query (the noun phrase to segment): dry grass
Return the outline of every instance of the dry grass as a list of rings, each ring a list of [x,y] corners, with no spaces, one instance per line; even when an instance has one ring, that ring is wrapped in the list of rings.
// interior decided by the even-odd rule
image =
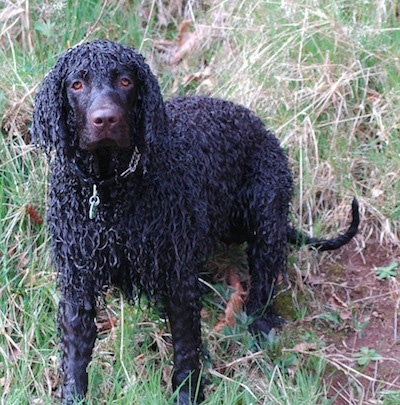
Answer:
[[[104,36],[139,47],[159,76],[165,95],[205,93],[244,104],[261,116],[268,127],[274,130],[289,154],[296,181],[296,192],[292,209],[292,224],[312,234],[331,235],[345,228],[349,220],[351,198],[359,198],[363,225],[354,245],[336,254],[319,256],[304,250],[289,258],[291,289],[278,297],[283,310],[293,304],[287,318],[296,320],[279,335],[271,335],[263,347],[256,349],[245,328],[249,320],[242,314],[235,326],[220,334],[212,330],[217,322],[216,313],[225,307],[229,293],[220,287],[206,303],[204,334],[214,361],[204,360],[212,380],[208,387],[210,403],[224,397],[225,403],[329,403],[350,404],[383,401],[388,404],[399,403],[399,380],[384,373],[383,366],[400,363],[396,346],[379,361],[371,360],[369,368],[359,368],[352,354],[359,352],[363,329],[358,326],[366,321],[371,329],[378,303],[393,325],[385,338],[392,343],[398,339],[399,283],[397,276],[386,283],[377,282],[371,272],[374,267],[400,258],[398,249],[400,224],[399,191],[400,166],[399,123],[399,62],[396,44],[400,37],[397,2],[378,0],[374,2],[311,1],[182,2],[144,1],[139,5],[125,0],[87,3],[15,0],[4,2],[0,9],[0,58],[3,68],[0,73],[0,108],[3,136],[0,142],[0,242],[2,270],[0,277],[0,393],[2,403],[50,403],[57,394],[57,337],[55,329],[55,310],[58,298],[54,290],[54,273],[50,270],[46,229],[36,222],[28,208],[31,202],[42,218],[45,210],[45,180],[48,172],[44,161],[28,145],[33,96],[40,81],[62,50],[85,39]],[[99,341],[90,375],[93,387],[89,398],[107,397],[102,403],[127,402],[164,403],[169,379],[171,349],[169,333],[157,315],[122,306],[118,298],[109,304],[119,317],[119,325]],[[335,336],[348,344],[353,337],[353,346],[341,347]],[[226,266],[238,265],[237,255]],[[384,350],[376,341],[376,350]]]

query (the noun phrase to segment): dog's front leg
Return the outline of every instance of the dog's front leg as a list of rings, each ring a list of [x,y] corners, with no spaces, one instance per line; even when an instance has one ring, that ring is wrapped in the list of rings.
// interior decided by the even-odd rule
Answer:
[[[199,302],[195,298],[194,300],[187,297],[182,297],[177,294],[166,303],[166,307],[172,333],[174,354],[174,368],[172,380],[174,390],[179,390],[177,402],[178,405],[187,405],[200,403],[204,398],[201,385],[200,355],[201,347],[200,306]]]
[[[62,353],[61,366],[63,373],[62,400],[63,404],[73,404],[85,397],[88,385],[88,379],[87,368],[92,356],[92,352],[97,332],[94,320],[95,316],[95,308],[93,304],[88,302],[82,305],[62,299],[59,306],[59,325],[61,333],[61,341]]]

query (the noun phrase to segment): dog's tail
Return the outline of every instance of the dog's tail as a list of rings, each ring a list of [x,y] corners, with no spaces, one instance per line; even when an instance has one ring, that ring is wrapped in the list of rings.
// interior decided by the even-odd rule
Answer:
[[[359,225],[360,220],[359,213],[359,207],[358,202],[355,197],[352,202],[352,221],[349,228],[345,233],[331,239],[322,239],[309,237],[290,227],[288,233],[288,242],[297,246],[310,245],[314,248],[320,251],[324,251],[333,250],[337,249],[348,243],[357,233]]]

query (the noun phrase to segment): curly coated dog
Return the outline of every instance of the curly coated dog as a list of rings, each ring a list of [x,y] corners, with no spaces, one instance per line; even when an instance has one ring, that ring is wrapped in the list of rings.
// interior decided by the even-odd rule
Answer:
[[[143,294],[166,310],[172,334],[174,354],[173,389],[179,390],[177,402],[181,404],[199,403],[203,398],[200,358],[202,347],[200,322],[201,294],[199,275],[217,243],[246,243],[251,285],[245,308],[253,320],[250,331],[257,336],[268,333],[281,319],[269,309],[275,282],[280,274],[284,274],[289,242],[309,243],[322,250],[336,249],[345,244],[356,234],[359,222],[358,204],[353,200],[353,220],[347,232],[331,240],[322,240],[304,237],[288,225],[289,206],[292,196],[293,184],[287,157],[276,138],[250,110],[227,101],[204,97],[183,97],[164,102],[156,79],[141,55],[131,48],[104,39],[74,47],[63,54],[45,79],[35,101],[32,130],[34,142],[46,151],[51,169],[47,219],[52,239],[53,258],[58,270],[58,283],[61,293],[59,320],[61,335],[63,383],[62,402],[69,404],[85,396],[88,384],[87,371],[96,337],[96,300],[106,286],[117,285],[130,299]]]

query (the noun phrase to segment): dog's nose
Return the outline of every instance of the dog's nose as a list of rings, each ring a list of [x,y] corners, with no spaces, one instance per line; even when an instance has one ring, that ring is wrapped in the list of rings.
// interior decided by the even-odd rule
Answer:
[[[111,128],[115,125],[120,121],[120,115],[117,110],[109,107],[99,108],[92,112],[91,117],[92,123],[96,128],[101,129],[106,129]]]

